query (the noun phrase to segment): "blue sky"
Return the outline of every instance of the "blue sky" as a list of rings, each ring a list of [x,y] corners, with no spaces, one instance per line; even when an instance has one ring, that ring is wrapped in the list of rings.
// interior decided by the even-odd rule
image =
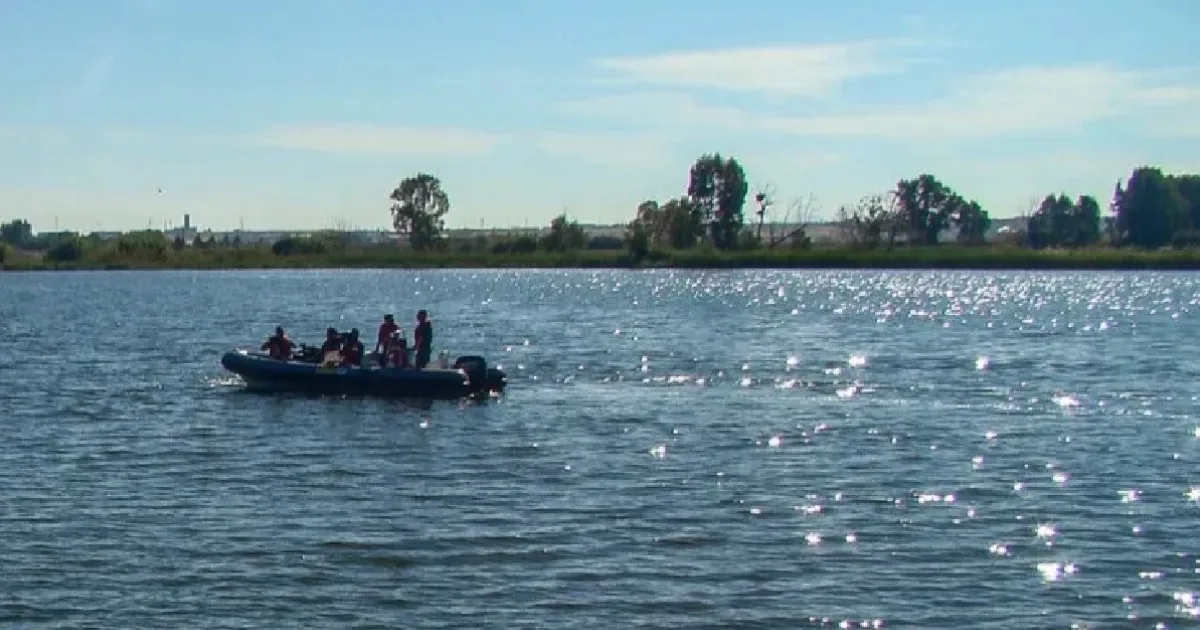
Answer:
[[[792,199],[812,198],[819,217],[923,172],[931,172],[999,217],[1016,215],[1047,192],[1092,193],[1107,202],[1116,181],[1141,163],[1173,171],[1200,171],[1200,60],[1193,42],[1200,6],[1195,0],[1156,0],[1136,8],[1110,0],[967,2],[946,0],[814,2],[810,0],[585,2],[522,0],[419,3],[396,0],[0,0],[0,219],[26,217],[39,229],[126,229],[179,222],[186,211],[203,227],[255,229],[389,226],[387,195],[402,178],[423,170],[439,175],[451,198],[453,226],[544,224],[564,210],[582,222],[627,222],[640,201],[682,195],[690,165],[700,153],[717,151],[740,159],[754,188],[770,186],[781,215]]]

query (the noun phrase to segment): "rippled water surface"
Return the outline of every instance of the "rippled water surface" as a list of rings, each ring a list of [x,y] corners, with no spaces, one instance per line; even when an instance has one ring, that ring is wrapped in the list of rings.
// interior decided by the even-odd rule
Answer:
[[[1200,626],[1200,276],[1178,274],[872,272],[305,271],[0,274],[0,623],[22,627],[838,628],[1194,628]],[[223,350],[259,343],[280,322],[299,340],[316,342],[327,325],[359,327],[369,339],[383,311],[408,324],[421,306],[432,312],[436,349],[483,355],[510,373],[506,396],[482,405],[249,395],[217,363]]]

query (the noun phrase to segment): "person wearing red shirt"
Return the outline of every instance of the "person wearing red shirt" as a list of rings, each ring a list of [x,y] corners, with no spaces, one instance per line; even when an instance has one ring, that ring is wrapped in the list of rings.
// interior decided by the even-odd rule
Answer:
[[[361,368],[364,351],[363,345],[359,339],[358,329],[354,328],[346,337],[341,348],[342,366],[347,367],[353,366]]]
[[[374,352],[379,358],[380,366],[386,365],[388,353],[388,348],[391,342],[393,335],[399,331],[399,327],[396,323],[392,314],[384,314],[383,321],[379,326],[377,337],[377,343]]]
[[[409,366],[407,343],[403,336],[399,332],[394,333],[388,345],[388,365],[397,368],[405,368]]]
[[[275,330],[275,334],[269,338],[261,347],[262,350],[268,351],[271,358],[281,360],[290,360],[293,347],[293,343],[286,335],[283,327],[279,326]]]

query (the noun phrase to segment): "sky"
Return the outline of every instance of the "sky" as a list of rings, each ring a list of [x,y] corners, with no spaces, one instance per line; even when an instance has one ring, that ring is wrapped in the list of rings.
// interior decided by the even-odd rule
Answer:
[[[644,199],[664,200],[685,194],[689,167],[703,153],[718,152],[741,162],[753,191],[770,191],[777,220],[802,199],[817,220],[922,173],[931,173],[997,217],[1017,216],[1047,193],[1092,194],[1106,204],[1117,181],[1142,164],[1173,172],[1200,172],[1200,57],[1193,39],[1200,9],[1197,0],[1151,0],[1142,6],[1111,0],[934,1],[660,0],[593,2],[557,0],[458,0],[435,3],[391,0],[0,0],[0,220],[25,217],[38,230],[120,230],[179,225],[188,212],[194,225],[215,229],[383,228],[390,226],[388,195],[403,178],[425,171],[439,177],[452,203],[446,222],[453,227],[543,225],[562,212],[583,223],[625,223]]]

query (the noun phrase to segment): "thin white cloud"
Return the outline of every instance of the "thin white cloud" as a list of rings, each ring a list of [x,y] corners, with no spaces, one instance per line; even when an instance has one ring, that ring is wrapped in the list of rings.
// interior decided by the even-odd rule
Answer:
[[[248,141],[255,145],[292,150],[336,154],[367,154],[445,156],[479,155],[489,153],[501,139],[498,134],[466,129],[419,127],[380,126],[351,124],[319,124],[309,125],[283,126],[249,137]]]
[[[1100,65],[1070,67],[1010,69],[972,77],[950,95],[923,105],[899,107],[886,105],[854,113],[804,117],[768,117],[760,119],[758,125],[762,129],[809,136],[863,136],[899,139],[957,139],[990,137],[1029,132],[1075,132],[1087,124],[1119,117],[1157,113],[1177,114],[1191,97],[1189,89],[1174,85],[1153,85],[1146,73],[1116,69]]]
[[[716,129],[807,136],[939,140],[975,139],[1025,133],[1070,133],[1096,122],[1124,117],[1147,132],[1190,134],[1200,129],[1200,84],[1186,69],[1168,72],[1126,70],[1098,65],[1017,68],[974,75],[948,94],[924,104],[910,105],[879,104],[863,108],[846,107],[851,111],[822,115],[761,113],[745,109],[707,105],[689,93],[653,93],[614,95],[569,103],[565,107],[578,114],[615,119],[648,126],[687,126],[702,130]]]
[[[663,86],[771,94],[785,96],[825,96],[835,92],[845,82],[866,77],[904,71],[915,59],[904,58],[900,51],[920,44],[911,41],[871,41],[674,52],[638,57],[614,57],[598,59],[596,65],[630,82]]]
[[[665,140],[652,136],[632,134],[604,134],[553,132],[540,132],[532,136],[532,143],[542,151],[558,156],[578,158],[594,163],[631,168],[654,168],[670,162],[672,158],[669,145]]]
[[[1150,133],[1161,137],[1191,139],[1200,138],[1200,79],[1188,85],[1170,85],[1144,89],[1133,95],[1137,102],[1148,107],[1154,107],[1160,112],[1166,112],[1166,115],[1156,116],[1150,126]]]

